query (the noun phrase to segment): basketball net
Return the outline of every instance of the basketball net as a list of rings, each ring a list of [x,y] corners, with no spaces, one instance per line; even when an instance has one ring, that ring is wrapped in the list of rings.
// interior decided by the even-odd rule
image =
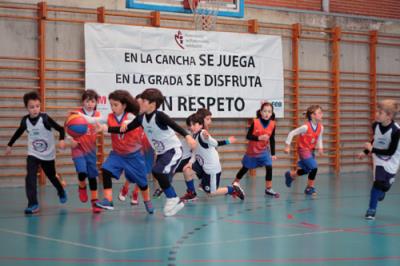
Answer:
[[[216,0],[188,0],[190,8],[192,11],[194,19],[195,29],[197,30],[210,31],[215,29],[219,7],[219,2]]]

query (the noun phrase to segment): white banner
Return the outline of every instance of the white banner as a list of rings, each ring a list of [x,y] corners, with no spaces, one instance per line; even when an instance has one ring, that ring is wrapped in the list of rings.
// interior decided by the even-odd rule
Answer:
[[[179,30],[155,28],[91,23],[86,23],[85,31],[86,88],[96,90],[102,97],[97,108],[105,114],[110,112],[107,95],[117,89],[127,90],[134,96],[148,88],[159,88],[165,97],[165,102],[161,109],[172,117],[185,118],[200,108],[204,107],[210,110],[214,117],[243,117],[247,118],[254,117],[262,101],[269,101],[274,104],[276,116],[283,117],[284,99],[282,48],[281,37],[251,34]]]

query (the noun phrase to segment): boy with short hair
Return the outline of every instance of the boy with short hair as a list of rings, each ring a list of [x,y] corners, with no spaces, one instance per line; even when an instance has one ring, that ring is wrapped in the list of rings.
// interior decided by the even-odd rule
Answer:
[[[12,146],[19,137],[26,131],[28,132],[28,145],[27,168],[27,175],[25,181],[26,194],[28,199],[28,207],[24,210],[25,214],[33,214],[39,212],[39,205],[37,197],[37,176],[38,168],[40,165],[44,172],[57,191],[59,199],[62,204],[67,201],[67,194],[59,180],[56,176],[55,163],[55,159],[56,153],[54,135],[51,130],[53,128],[59,132],[59,145],[62,150],[66,147],[64,142],[65,134],[64,128],[58,124],[49,116],[45,113],[40,112],[41,100],[37,92],[33,91],[25,94],[23,97],[24,104],[28,111],[28,115],[25,115],[22,119],[19,127],[10,140],[6,149],[6,155],[11,154]]]

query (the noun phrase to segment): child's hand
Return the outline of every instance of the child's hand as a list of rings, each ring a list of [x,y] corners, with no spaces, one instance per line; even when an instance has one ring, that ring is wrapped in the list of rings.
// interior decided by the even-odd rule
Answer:
[[[265,134],[265,135],[258,136],[258,140],[267,141],[269,139],[269,135]]]
[[[59,143],[59,148],[62,150],[66,149],[65,148],[65,141],[64,140],[60,140]]]
[[[202,135],[204,139],[208,139],[210,136],[210,135],[207,130],[203,130],[202,133]]]
[[[323,154],[323,148],[319,148],[318,151],[318,155],[322,156]]]
[[[286,144],[285,149],[284,147],[284,152],[288,154],[289,152],[290,154],[290,145]]]
[[[120,128],[120,132],[122,133],[126,132],[127,128],[128,125],[126,123],[122,123],[121,127]]]
[[[364,144],[364,148],[370,152],[371,152],[373,147],[371,143],[369,142],[367,142]]]
[[[105,132],[109,131],[108,130],[108,126],[104,124],[105,125],[103,125],[98,122],[96,124],[96,133]]]
[[[233,144],[231,143],[236,143],[237,141],[237,139],[233,136],[231,136],[229,137],[228,138],[229,143]]]
[[[367,155],[363,152],[360,152],[357,156],[357,158],[361,160],[362,159]]]
[[[277,160],[277,157],[278,156],[274,155],[271,157],[273,161]]]
[[[191,149],[193,151],[196,147],[196,142],[191,135],[188,135],[185,137],[186,141]]]
[[[7,146],[5,153],[5,155],[10,155],[12,152],[12,148],[9,146]]]

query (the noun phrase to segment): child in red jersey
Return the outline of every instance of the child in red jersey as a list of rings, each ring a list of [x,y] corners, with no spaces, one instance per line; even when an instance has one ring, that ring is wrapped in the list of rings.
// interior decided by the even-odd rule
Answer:
[[[323,155],[323,146],[322,141],[323,129],[323,125],[320,123],[323,115],[322,108],[318,105],[312,105],[307,110],[306,114],[307,122],[302,126],[291,131],[288,135],[286,142],[285,152],[290,153],[290,145],[294,136],[299,135],[297,139],[298,152],[300,159],[298,163],[299,168],[294,171],[287,171],[285,174],[285,182],[287,187],[290,187],[292,182],[299,176],[306,174],[308,174],[308,183],[304,193],[307,195],[316,195],[316,190],[314,186],[314,183],[318,168],[314,152],[317,146],[319,155]]]
[[[254,119],[249,129],[246,137],[249,141],[246,153],[243,158],[242,163],[242,167],[237,174],[233,184],[239,185],[239,182],[249,169],[265,166],[266,171],[265,180],[266,181],[265,188],[265,194],[271,196],[278,198],[279,194],[272,189],[272,161],[276,160],[275,151],[275,115],[273,111],[273,105],[265,101],[257,112],[257,118]]]
[[[72,157],[78,177],[79,183],[78,189],[80,202],[88,202],[88,196],[86,186],[86,178],[88,178],[89,187],[91,192],[91,197],[92,209],[95,214],[102,210],[95,205],[98,199],[97,186],[97,182],[98,172],[96,162],[97,164],[96,147],[96,129],[94,125],[89,124],[88,130],[86,134],[80,137],[71,139],[71,149]],[[82,107],[76,110],[77,113],[96,118],[101,117],[100,113],[96,110],[98,95],[94,90],[89,89],[84,91],[81,98],[82,100]]]
[[[151,171],[154,161],[155,155],[154,151],[145,134],[143,134],[142,137],[142,151],[145,159],[146,171],[147,175],[151,175]],[[131,182],[127,179],[124,184],[121,188],[118,196],[118,200],[125,201],[127,196],[129,192],[129,187]],[[132,191],[131,200],[131,202],[130,200],[131,205],[138,205],[139,203],[138,196],[139,198],[139,187],[136,183]],[[139,94],[135,96],[140,108],[142,100],[141,95],[141,94]],[[131,120],[126,120],[124,124],[122,125],[123,129],[127,124],[131,122]],[[143,113],[141,109],[138,113]]]
[[[142,193],[146,210],[149,214],[153,214],[154,210],[150,199],[146,173],[146,168],[142,148],[142,140],[144,132],[142,128],[137,128],[129,132],[115,134],[111,134],[112,150],[102,166],[104,196],[103,200],[96,203],[98,207],[109,210],[114,209],[112,193],[112,178],[119,179],[123,171],[127,179],[132,183],[137,183]],[[132,121],[139,112],[139,104],[127,91],[121,90],[116,90],[108,96],[112,111],[108,116],[107,121],[107,125],[111,127],[119,127],[127,121]]]

